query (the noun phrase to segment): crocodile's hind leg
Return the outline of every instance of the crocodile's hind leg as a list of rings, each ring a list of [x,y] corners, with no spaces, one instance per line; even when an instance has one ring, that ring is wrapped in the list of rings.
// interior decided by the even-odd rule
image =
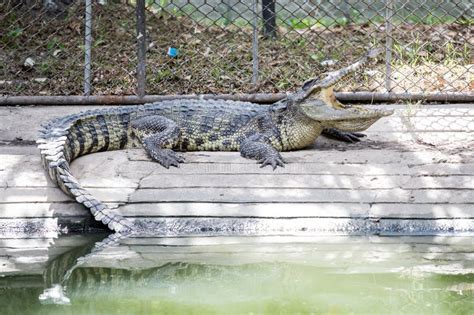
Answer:
[[[359,139],[366,136],[366,135],[362,133],[354,132],[346,132],[339,130],[335,128],[327,128],[322,131],[322,135],[323,135],[329,138],[337,140],[351,143],[358,142],[362,139]]]
[[[259,167],[263,167],[267,165],[271,165],[274,171],[278,165],[279,166],[284,167],[284,161],[280,154],[270,143],[267,137],[260,134],[255,134],[243,140],[240,147],[241,156],[251,159],[255,159],[262,165]]]
[[[179,167],[179,163],[184,162],[184,157],[170,149],[164,147],[174,147],[179,140],[180,132],[175,122],[162,116],[156,115],[144,116],[131,121],[132,132],[139,138],[150,157],[166,168],[172,166]]]

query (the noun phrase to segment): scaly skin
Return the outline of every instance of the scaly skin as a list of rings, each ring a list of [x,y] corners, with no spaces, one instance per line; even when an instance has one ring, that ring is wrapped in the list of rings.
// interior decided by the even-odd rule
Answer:
[[[256,160],[263,166],[270,165],[274,169],[278,166],[284,167],[284,161],[279,152],[300,149],[312,145],[319,135],[325,134],[343,141],[357,141],[361,134],[352,132],[365,130],[377,120],[393,112],[384,110],[369,110],[361,107],[344,105],[337,101],[333,92],[333,86],[343,77],[360,68],[375,54],[372,50],[367,56],[350,66],[331,73],[321,80],[311,80],[306,82],[301,90],[272,105],[258,105],[253,103],[217,100],[175,100],[137,106],[126,106],[109,109],[93,110],[56,119],[46,124],[40,134],[38,141],[44,165],[53,181],[65,192],[90,209],[96,220],[101,221],[115,231],[123,233],[133,231],[134,226],[132,222],[116,214],[84,189],[70,172],[69,163],[77,157],[94,152],[124,149],[143,145],[150,157],[165,167],[177,166],[185,160],[177,151],[239,151],[243,157]]]

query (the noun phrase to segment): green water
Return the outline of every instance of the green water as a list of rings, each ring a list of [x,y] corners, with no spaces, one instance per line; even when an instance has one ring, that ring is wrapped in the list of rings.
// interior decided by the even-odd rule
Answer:
[[[57,261],[71,262],[71,254],[67,253],[56,259],[56,264],[41,277],[29,275],[4,276],[0,282],[0,314],[214,314],[474,314],[473,277],[469,240],[462,245],[411,243],[407,245],[405,239],[395,243],[392,237],[389,243],[365,244],[364,240],[346,243],[334,242],[304,243],[193,246],[158,246],[143,244],[122,246],[91,257],[87,263],[75,269],[64,283],[64,291],[71,305],[42,305],[38,297],[60,277],[66,267],[61,265]],[[445,254],[433,256],[433,249]]]

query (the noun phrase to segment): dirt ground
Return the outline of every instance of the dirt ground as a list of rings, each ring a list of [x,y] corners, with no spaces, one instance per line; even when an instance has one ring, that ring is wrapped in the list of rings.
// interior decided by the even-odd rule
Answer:
[[[158,94],[282,92],[294,89],[307,79],[343,66],[352,62],[371,46],[385,46],[386,31],[383,23],[378,22],[324,26],[319,24],[302,28],[298,25],[279,25],[279,38],[272,40],[259,39],[259,84],[252,84],[252,29],[250,25],[222,25],[205,21],[196,21],[184,16],[147,12],[148,47],[147,58],[147,94]],[[84,37],[83,14],[83,5],[72,6],[66,15],[54,18],[33,10],[25,11],[22,7],[8,8],[4,5],[0,12],[4,12],[0,21],[0,95],[77,95],[83,92]],[[392,85],[394,92],[469,92],[474,90],[474,59],[472,51],[474,29],[471,22],[446,24],[399,24],[394,26],[393,35]],[[119,95],[136,94],[135,8],[126,5],[111,3],[105,7],[94,5],[92,71],[93,93],[99,95]],[[382,57],[376,64],[350,78],[339,86],[340,91],[385,91],[385,62]],[[176,58],[168,57],[168,47],[176,47],[180,51]]]

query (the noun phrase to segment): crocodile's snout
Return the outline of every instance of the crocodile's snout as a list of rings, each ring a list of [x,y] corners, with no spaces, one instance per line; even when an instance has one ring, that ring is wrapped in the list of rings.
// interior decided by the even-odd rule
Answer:
[[[336,128],[345,131],[362,131],[368,128],[375,122],[381,118],[393,114],[393,110],[368,108],[363,106],[349,105],[345,105],[336,101],[334,102],[324,98],[320,99],[314,99],[307,102],[301,106],[302,109],[306,116],[320,123],[325,127]]]
[[[328,121],[327,124],[335,128],[345,131],[354,132],[361,131],[365,130],[381,118],[387,116],[391,115],[395,112],[393,110],[379,109],[371,109],[359,106],[355,107],[351,107],[346,109],[338,110],[342,113],[339,112],[340,118],[332,121]]]

